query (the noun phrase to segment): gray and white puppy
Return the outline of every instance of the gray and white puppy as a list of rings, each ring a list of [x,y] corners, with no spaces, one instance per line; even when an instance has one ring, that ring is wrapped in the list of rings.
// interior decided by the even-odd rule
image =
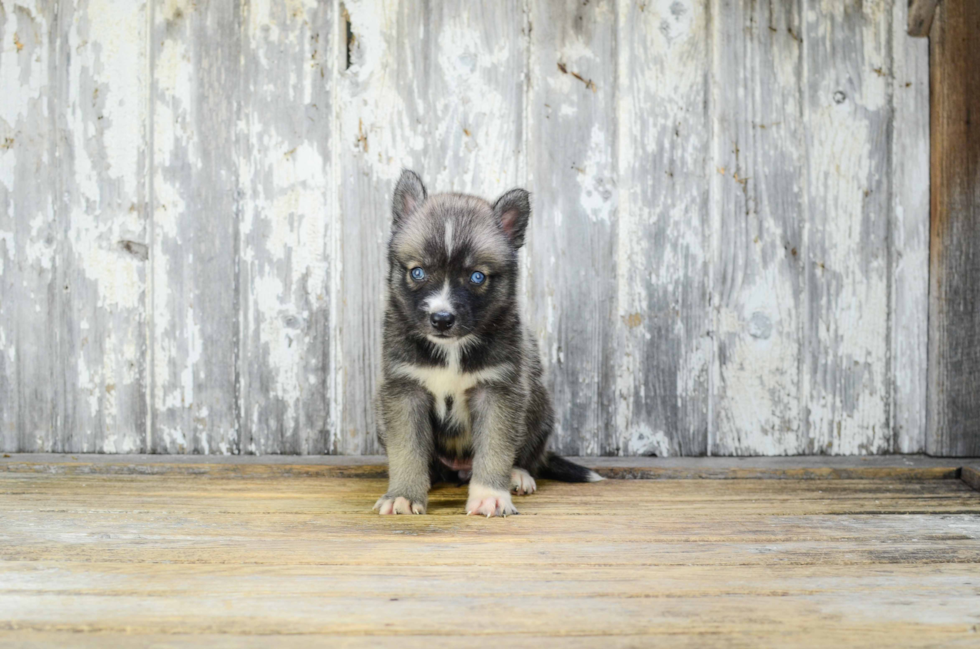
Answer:
[[[517,298],[518,249],[522,246],[530,214],[529,193],[522,189],[509,190],[493,204],[474,196],[447,193],[429,196],[418,174],[404,170],[394,191],[392,235],[388,247],[388,294],[384,325],[383,382],[378,401],[382,442],[389,456],[389,489],[374,506],[382,514],[425,514],[429,487],[435,481],[470,481],[466,513],[504,516],[517,513],[510,492],[527,495],[536,491],[535,476],[570,482],[600,481],[599,475],[545,450],[554,425],[553,407],[544,384],[536,342],[522,325]]]

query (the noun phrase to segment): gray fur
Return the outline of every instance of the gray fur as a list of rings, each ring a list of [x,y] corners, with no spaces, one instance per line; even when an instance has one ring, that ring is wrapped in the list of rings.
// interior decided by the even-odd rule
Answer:
[[[388,253],[388,296],[384,327],[383,382],[378,401],[382,429],[379,438],[389,455],[390,488],[375,506],[383,513],[424,512],[429,488],[433,481],[467,477],[472,470],[470,494],[503,493],[495,513],[516,512],[508,498],[512,468],[522,469],[533,475],[572,481],[594,481],[596,474],[544,452],[555,422],[551,401],[542,381],[542,370],[536,343],[521,322],[517,299],[518,255],[530,215],[529,193],[522,189],[509,190],[492,205],[481,198],[459,194],[428,195],[418,175],[406,169],[399,180],[393,196],[393,230]],[[453,320],[450,329],[436,329],[436,316]]]
[[[496,201],[493,208],[494,215],[501,227],[511,240],[515,248],[523,247],[525,234],[531,211],[530,196],[526,190],[518,188],[507,192]]]
[[[397,224],[416,209],[426,198],[426,190],[419,176],[414,171],[404,170],[394,191],[392,207],[393,217],[393,222]]]

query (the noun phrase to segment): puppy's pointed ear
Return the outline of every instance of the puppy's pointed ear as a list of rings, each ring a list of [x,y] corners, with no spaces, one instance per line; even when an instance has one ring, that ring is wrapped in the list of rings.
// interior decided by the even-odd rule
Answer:
[[[518,188],[507,192],[497,199],[493,206],[494,215],[499,225],[508,238],[515,249],[519,248],[524,244],[525,234],[531,212],[530,195],[526,190]]]
[[[394,190],[392,208],[393,224],[397,227],[402,220],[413,212],[427,198],[427,192],[419,176],[410,170],[404,168]]]

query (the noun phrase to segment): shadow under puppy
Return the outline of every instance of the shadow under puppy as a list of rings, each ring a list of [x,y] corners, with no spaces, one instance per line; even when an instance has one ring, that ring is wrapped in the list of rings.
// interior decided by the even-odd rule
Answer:
[[[518,249],[522,246],[530,214],[529,193],[519,188],[505,193],[492,205],[480,197],[448,193],[429,196],[418,174],[404,170],[394,191],[392,235],[389,244],[388,296],[384,325],[383,382],[378,401],[382,441],[389,458],[389,489],[374,506],[382,514],[425,514],[429,487],[436,481],[470,481],[466,513],[490,516],[516,514],[510,492],[527,495],[536,491],[534,476],[570,482],[600,481],[599,475],[545,450],[555,422],[550,397],[542,382],[542,370],[536,342],[522,324],[517,300]]]

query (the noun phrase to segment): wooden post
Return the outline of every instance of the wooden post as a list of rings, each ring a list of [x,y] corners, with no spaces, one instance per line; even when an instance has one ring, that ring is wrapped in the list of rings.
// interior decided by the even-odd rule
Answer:
[[[916,37],[924,37],[929,36],[936,8],[939,0],[909,0],[908,19],[908,35]]]
[[[930,35],[931,143],[931,201],[929,379],[927,450],[932,455],[963,456],[980,456],[980,4],[975,0],[943,0],[937,8]]]

